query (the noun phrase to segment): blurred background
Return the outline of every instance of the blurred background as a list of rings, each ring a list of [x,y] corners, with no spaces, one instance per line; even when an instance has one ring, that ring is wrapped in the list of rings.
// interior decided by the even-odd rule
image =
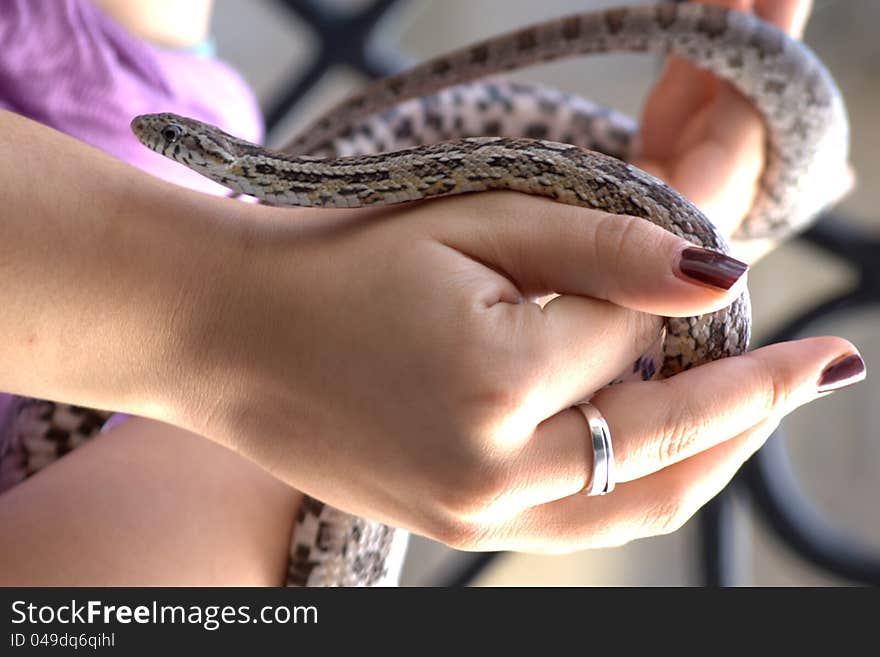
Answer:
[[[674,535],[639,541],[621,548],[550,557],[514,554],[483,556],[457,552],[414,536],[404,571],[402,585],[828,585],[880,581],[880,388],[871,371],[880,364],[880,134],[875,125],[880,104],[880,42],[876,37],[880,6],[875,0],[817,0],[805,39],[835,75],[847,101],[852,125],[852,158],[859,180],[856,191],[806,238],[787,243],[753,268],[750,278],[754,320],[754,345],[795,335],[841,334],[859,346],[868,366],[868,382],[810,405],[786,420],[779,435],[743,471],[734,484],[703,513]],[[219,56],[237,68],[254,88],[272,127],[267,143],[278,144],[367,79],[477,40],[555,16],[623,3],[611,0],[217,0],[213,26]],[[638,116],[643,98],[663,63],[645,55],[612,55],[556,63],[518,72],[516,76],[556,86]]]

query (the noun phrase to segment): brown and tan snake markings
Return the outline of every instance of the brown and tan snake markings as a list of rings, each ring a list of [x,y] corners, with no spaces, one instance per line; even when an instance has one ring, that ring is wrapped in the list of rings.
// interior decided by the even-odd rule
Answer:
[[[679,55],[729,81],[753,102],[764,118],[768,135],[767,162],[751,212],[735,237],[781,239],[804,226],[845,191],[828,184],[848,161],[848,124],[843,101],[832,78],[807,47],[753,16],[693,3],[663,3],[606,10],[555,19],[462,48],[362,90],[329,111],[278,152],[263,149],[191,119],[169,115],[138,117],[131,125],[143,143],[237,191],[267,200],[273,204],[356,207],[501,188],[549,197],[564,203],[641,216],[699,245],[724,252],[727,247],[710,222],[690,203],[660,181],[616,159],[633,160],[637,155],[636,125],[628,118],[576,96],[527,83],[488,76],[550,60],[592,53],[637,51]],[[370,585],[396,582],[406,541],[405,532],[353,516],[306,496],[292,538],[288,583],[294,585]],[[725,310],[699,317],[667,319],[662,364],[647,355],[632,365],[636,377],[666,376],[714,359],[743,352],[749,343],[749,300],[745,294]],[[26,436],[31,453],[52,452],[53,422],[71,417],[60,404],[47,418],[36,411],[42,402],[30,402],[19,412],[16,436]],[[162,136],[170,123],[184,132],[171,147]],[[400,174],[415,171],[417,180]]]

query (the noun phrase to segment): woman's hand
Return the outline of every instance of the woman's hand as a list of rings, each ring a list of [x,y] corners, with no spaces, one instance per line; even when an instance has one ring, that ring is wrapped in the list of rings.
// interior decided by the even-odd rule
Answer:
[[[642,155],[637,165],[667,182],[701,208],[729,239],[746,216],[757,190],[765,158],[765,131],[763,122],[755,107],[729,84],[679,58],[671,58],[666,70],[648,98],[642,118]],[[812,0],[700,0],[704,3],[757,14],[797,38],[801,37],[811,9]],[[737,256],[751,262],[776,246],[768,240],[732,245]],[[851,172],[840,172],[847,178],[838,182],[841,190],[851,186]]]
[[[621,485],[605,499],[577,494],[588,484],[592,465],[585,421],[571,405],[594,394],[657,340],[662,320],[649,314],[692,315],[727,306],[744,288],[743,269],[727,260],[710,269],[691,269],[687,243],[646,221],[606,214],[510,193],[487,193],[397,208],[360,211],[316,211],[253,207],[254,221],[227,224],[233,238],[202,305],[189,314],[206,319],[192,344],[181,345],[180,378],[167,404],[177,412],[171,421],[222,442],[298,488],[344,510],[402,526],[460,548],[562,550],[613,544],[672,529],[716,493],[789,410],[816,397],[824,368],[855,351],[847,341],[830,337],[780,345],[702,367],[662,382],[627,383],[602,390],[593,400],[611,426]],[[561,294],[543,307],[532,300],[552,291]]]

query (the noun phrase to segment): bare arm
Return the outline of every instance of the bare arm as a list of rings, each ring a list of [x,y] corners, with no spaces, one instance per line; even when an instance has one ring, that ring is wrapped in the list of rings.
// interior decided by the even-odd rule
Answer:
[[[0,111],[0,198],[4,199],[0,237],[0,390],[152,415],[166,414],[156,401],[159,389],[172,398],[180,394],[173,384],[186,379],[183,334],[212,269],[224,260],[218,242],[212,239],[229,208],[245,213],[249,208],[185,190],[153,178],[57,132],[11,113]],[[257,466],[190,432],[154,421],[137,418],[112,430],[0,496],[0,530],[10,546],[0,568],[0,583],[29,585],[224,584],[276,585],[284,580],[289,539],[299,495]]]
[[[166,250],[169,244],[183,250],[193,208],[190,202],[170,210],[186,194],[137,172],[79,143],[10,113],[0,112],[0,187],[4,204],[0,227],[0,390],[25,390],[37,396],[96,398],[120,408],[122,396],[141,397],[152,356],[170,352],[162,346],[174,322],[167,321],[174,297],[163,298],[164,286],[184,260]],[[0,533],[9,547],[0,567],[0,582],[6,585],[116,585],[129,584],[276,585],[284,581],[292,522],[300,496],[253,464],[190,432],[156,421],[135,418],[103,435],[0,496]],[[206,39],[211,0],[172,1],[96,0],[103,10],[136,35],[164,46],[189,47]],[[154,317],[139,305],[152,298]],[[163,216],[145,216],[159,206]]]
[[[211,236],[230,204],[159,181],[75,140],[9,112],[0,112],[0,197],[4,200],[0,239],[0,390],[153,416],[164,416],[152,393],[175,378],[175,369],[180,367],[189,318],[211,269],[222,265],[218,244]]]
[[[188,0],[184,3],[177,0],[151,0],[147,3],[140,0],[96,0],[97,5],[137,36],[157,44],[172,47],[190,47],[200,44],[207,36],[213,0]]]
[[[0,496],[0,533],[5,545],[0,567],[0,585],[56,586],[185,585],[278,585],[284,582],[292,527],[299,498],[294,490],[223,447],[174,426],[136,418],[93,440]]]

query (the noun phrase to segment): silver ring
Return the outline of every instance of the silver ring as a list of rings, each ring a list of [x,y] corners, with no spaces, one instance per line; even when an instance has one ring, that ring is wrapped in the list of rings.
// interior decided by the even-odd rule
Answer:
[[[610,431],[606,421],[597,408],[590,403],[584,402],[576,405],[586,420],[590,431],[590,442],[593,454],[592,478],[589,486],[583,490],[587,496],[605,495],[615,489],[615,466]]]

